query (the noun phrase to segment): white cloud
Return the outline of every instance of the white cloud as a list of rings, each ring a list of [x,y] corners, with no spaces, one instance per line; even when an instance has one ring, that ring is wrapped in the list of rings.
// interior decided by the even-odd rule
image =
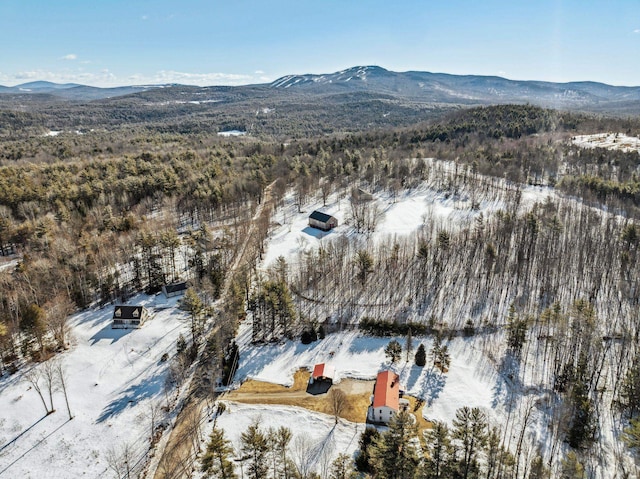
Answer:
[[[77,55],[72,53],[66,55],[61,58],[63,60],[72,61],[77,59]]]
[[[23,72],[20,72],[15,75],[15,79],[20,80],[29,80],[34,79],[39,77],[40,72],[36,71],[27,71]]]
[[[638,34],[640,34],[640,29],[635,29],[633,32],[633,33]]]
[[[257,79],[254,76],[242,74],[222,73],[197,73],[181,72],[170,70],[163,70],[150,77],[147,77],[146,83],[178,83],[202,86],[221,85],[239,85],[251,83]]]
[[[144,21],[148,20],[149,18],[149,16],[148,15],[144,15],[140,18]]]
[[[84,67],[74,69],[65,69],[60,71],[32,70],[9,74],[5,72],[0,74],[0,84],[13,85],[35,80],[41,80],[59,83],[78,83],[101,87],[111,87],[127,85],[145,85],[174,83],[201,86],[211,86],[226,85],[233,86],[257,83],[267,83],[273,81],[273,78],[260,74],[253,75],[215,72],[209,73],[201,73],[183,72],[171,70],[164,70],[148,74],[136,73],[119,76],[107,69],[87,71]]]
[[[254,73],[257,75],[264,75],[265,72],[261,70],[256,70]]]

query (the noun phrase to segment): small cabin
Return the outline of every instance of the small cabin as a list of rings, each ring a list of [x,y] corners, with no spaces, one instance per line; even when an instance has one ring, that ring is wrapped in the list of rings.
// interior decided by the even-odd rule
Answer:
[[[378,373],[375,384],[370,406],[367,412],[367,421],[371,423],[382,424],[388,424],[393,417],[402,409],[406,409],[408,402],[406,399],[401,399],[402,394],[398,375],[392,371],[387,370]]]
[[[338,220],[334,217],[330,215],[316,210],[309,215],[309,226],[326,231],[328,231],[334,228],[338,225]]]
[[[315,364],[311,379],[312,377],[312,382],[323,381],[327,382],[332,383],[335,376],[335,368],[325,363]]]
[[[188,287],[187,282],[179,282],[177,283],[168,284],[162,286],[162,291],[166,298],[169,298],[184,295]]]
[[[127,329],[140,328],[147,319],[149,319],[150,315],[147,309],[143,306],[116,305],[114,309],[112,325],[112,329]]]

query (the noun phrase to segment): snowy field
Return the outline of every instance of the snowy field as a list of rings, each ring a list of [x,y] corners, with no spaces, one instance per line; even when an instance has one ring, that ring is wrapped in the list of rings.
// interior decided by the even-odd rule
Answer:
[[[328,477],[327,472],[333,459],[340,453],[353,454],[358,447],[358,440],[364,429],[364,424],[357,424],[342,420],[336,425],[333,417],[313,412],[300,408],[283,406],[249,405],[223,401],[227,408],[223,414],[216,419],[216,426],[224,429],[226,438],[230,440],[238,456],[240,455],[241,445],[240,435],[246,430],[248,426],[257,420],[264,433],[270,428],[287,427],[293,432],[290,445],[289,456],[299,470],[319,472],[322,477]],[[214,423],[207,423],[208,427],[204,428],[207,437],[210,433]],[[236,464],[238,476],[241,477],[241,472]]]
[[[635,151],[640,152],[640,138],[628,136],[622,133],[598,133],[600,134],[582,135],[576,136],[572,138],[572,144],[585,148],[604,148],[614,150],[621,150],[626,152]]]
[[[505,401],[506,385],[491,362],[482,359],[483,353],[474,339],[454,338],[448,345],[451,356],[451,368],[447,374],[441,374],[439,370],[431,367],[418,368],[413,363],[412,353],[408,363],[403,360],[391,365],[385,356],[384,349],[392,338],[381,338],[364,336],[356,332],[350,332],[331,334],[309,345],[304,345],[297,341],[289,341],[278,344],[251,345],[248,328],[242,327],[247,332],[238,339],[241,350],[240,364],[236,377],[239,381],[253,379],[292,387],[294,373],[301,368],[312,370],[316,363],[326,362],[336,368],[336,384],[342,378],[374,380],[378,372],[385,369],[392,369],[400,375],[402,385],[408,394],[424,400],[423,416],[429,420],[444,420],[450,422],[455,416],[455,411],[462,406],[480,407],[496,421],[500,420],[500,405]],[[433,346],[432,338],[413,337],[414,353],[421,342],[429,352]],[[404,337],[396,337],[400,344],[404,344]]]
[[[151,403],[164,403],[163,386],[169,363],[159,361],[165,352],[173,354],[178,334],[189,330],[184,314],[176,308],[176,298],[165,301],[163,296],[137,296],[128,304],[142,304],[151,310],[152,317],[140,330],[111,330],[112,306],[83,312],[70,318],[72,345],[68,351],[58,356],[62,360],[67,372],[67,387],[73,420],[69,421],[62,391],[56,391],[52,397],[56,412],[45,417],[43,405],[37,394],[24,379],[26,368],[13,375],[0,380],[0,478],[43,478],[113,477],[106,459],[109,448],[130,445],[136,460],[142,457],[149,446],[150,426],[149,409]],[[46,388],[44,393],[48,403]]]
[[[450,194],[438,186],[453,172],[453,163],[449,162],[427,159],[431,169],[430,178],[415,188],[403,191],[394,198],[387,190],[375,195],[372,205],[378,207],[382,214],[374,233],[368,234],[358,234],[353,227],[348,224],[350,217],[350,206],[348,198],[338,198],[335,194],[329,197],[325,207],[319,199],[305,204],[302,213],[298,211],[293,192],[284,198],[285,205],[275,213],[274,219],[279,225],[271,230],[263,263],[264,268],[271,266],[280,255],[290,262],[294,261],[298,253],[319,246],[323,240],[329,241],[340,236],[351,237],[362,237],[363,240],[372,241],[390,236],[406,236],[418,231],[426,224],[435,225],[437,229],[445,229],[450,230],[470,226],[481,213],[486,217],[505,207],[506,183],[502,180],[494,180],[495,186],[486,189],[484,194],[473,197],[461,187],[457,195]],[[549,196],[554,194],[552,188],[522,185],[521,209],[530,207],[536,202],[543,202]],[[337,218],[339,226],[328,233],[308,226],[308,215],[317,209]],[[478,208],[472,208],[474,201]]]

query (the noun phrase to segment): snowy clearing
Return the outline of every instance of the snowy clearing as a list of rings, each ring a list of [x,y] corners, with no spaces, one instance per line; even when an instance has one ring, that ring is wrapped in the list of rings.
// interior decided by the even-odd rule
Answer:
[[[401,191],[396,197],[387,191],[375,193],[372,205],[378,208],[382,214],[374,233],[358,234],[352,226],[348,224],[351,215],[349,199],[332,194],[324,206],[318,197],[307,203],[298,211],[294,193],[290,192],[284,199],[284,206],[273,215],[277,225],[271,229],[262,266],[266,269],[281,255],[290,263],[294,263],[298,253],[319,246],[324,241],[330,241],[342,236],[347,238],[358,237],[375,242],[390,236],[407,236],[418,231],[426,224],[435,224],[438,229],[460,229],[471,225],[481,213],[486,216],[504,208],[506,203],[504,197],[515,185],[509,185],[503,180],[492,180],[495,184],[489,185],[483,195],[473,197],[460,186],[457,194],[451,194],[445,186],[455,167],[454,163],[430,159],[426,159],[431,169],[428,179],[415,188]],[[528,209],[536,202],[544,202],[546,198],[555,194],[553,188],[522,185],[521,190],[521,209]],[[338,228],[325,232],[308,226],[308,217],[316,209],[338,218]]]
[[[228,137],[237,136],[242,136],[246,135],[246,131],[234,130],[231,130],[227,131],[222,131],[217,133],[218,136]]]
[[[640,138],[628,136],[622,133],[598,133],[600,134],[583,135],[579,135],[572,138],[572,144],[585,148],[604,148],[612,150],[620,150],[625,152],[636,151],[640,152]]]
[[[69,421],[62,392],[55,392],[53,398],[56,412],[44,417],[44,408],[37,394],[23,378],[31,366],[22,368],[19,372],[0,381],[0,478],[43,478],[43,468],[35,465],[46,465],[46,478],[91,477],[112,477],[106,458],[109,448],[131,445],[135,460],[142,459],[149,446],[150,427],[149,410],[151,402],[164,402],[163,386],[169,362],[159,361],[164,353],[173,354],[178,335],[188,329],[184,314],[176,308],[176,298],[167,301],[161,296],[141,296],[131,299],[130,304],[142,304],[151,310],[152,318],[139,330],[111,330],[112,305],[102,309],[85,311],[70,318],[72,345],[68,351],[60,355],[67,373],[67,387],[73,420]],[[48,394],[43,386],[43,392],[48,403]]]
[[[314,364],[325,362],[336,367],[336,383],[345,378],[374,380],[379,371],[390,368],[400,375],[402,384],[407,394],[424,400],[425,404],[422,414],[428,420],[442,420],[450,422],[455,416],[455,411],[462,406],[480,407],[498,423],[501,419],[500,409],[506,393],[506,384],[496,371],[495,365],[486,359],[475,340],[466,338],[454,338],[448,345],[451,355],[451,368],[447,374],[441,374],[438,369],[428,367],[420,368],[413,365],[413,353],[408,363],[401,361],[392,365],[385,356],[384,350],[392,337],[383,338],[364,336],[356,332],[346,332],[327,335],[324,339],[305,346],[298,341],[287,341],[279,344],[251,345],[248,325],[243,325],[244,332],[239,339],[241,357],[236,377],[238,381],[253,379],[292,387],[294,372],[301,368],[313,369]],[[434,339],[414,337],[414,351],[421,342],[429,352]],[[405,339],[397,336],[398,341],[403,344]]]

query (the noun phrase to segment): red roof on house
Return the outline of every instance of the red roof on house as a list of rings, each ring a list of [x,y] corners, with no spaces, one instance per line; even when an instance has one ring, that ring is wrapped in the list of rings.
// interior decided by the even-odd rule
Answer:
[[[329,378],[333,378],[334,376],[335,370],[333,366],[328,365],[324,363],[320,363],[315,365],[312,376],[314,380],[322,377]]]
[[[399,376],[394,372],[387,370],[378,373],[374,389],[373,408],[385,406],[397,410],[399,409],[399,393],[400,389]]]

